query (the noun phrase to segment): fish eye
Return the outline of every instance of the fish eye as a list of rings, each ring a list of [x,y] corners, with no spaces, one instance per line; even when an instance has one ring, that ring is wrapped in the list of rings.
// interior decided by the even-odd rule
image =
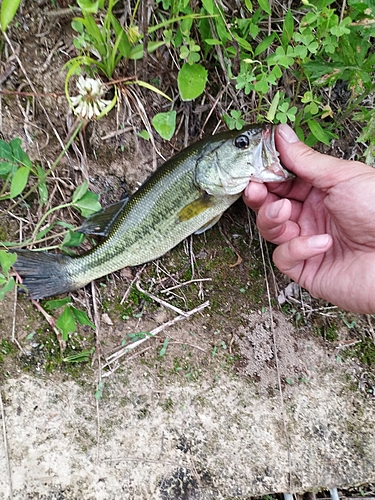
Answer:
[[[249,145],[249,138],[245,135],[241,135],[235,138],[234,144],[237,148],[242,149],[246,149]]]

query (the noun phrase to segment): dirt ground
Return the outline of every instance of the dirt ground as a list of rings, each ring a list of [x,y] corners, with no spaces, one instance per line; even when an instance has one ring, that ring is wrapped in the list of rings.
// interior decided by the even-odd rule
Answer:
[[[316,492],[336,487],[372,493],[375,480],[375,366],[373,317],[349,315],[297,288],[281,306],[277,299],[290,283],[270,266],[270,249],[259,241],[253,217],[239,201],[213,230],[187,240],[158,261],[138,269],[124,270],[72,295],[73,304],[85,310],[97,328],[81,327],[69,339],[61,356],[57,337],[27,297],[9,295],[0,305],[0,363],[2,440],[0,446],[0,499],[32,500],[191,499],[245,499],[266,494]],[[23,5],[15,28],[11,30],[1,66],[3,95],[1,102],[2,138],[7,141],[19,136],[30,157],[47,168],[56,159],[74,121],[63,93],[65,75],[62,67],[72,54],[71,13],[40,1]],[[69,198],[75,186],[86,179],[105,205],[136,189],[163,161],[151,144],[136,136],[143,128],[141,102],[148,117],[166,108],[163,99],[138,89],[125,95],[117,111],[96,123],[90,123],[75,142],[49,182],[55,205]],[[7,202],[0,205],[1,238],[15,240],[31,232],[41,212],[34,200],[13,210]],[[182,148],[199,123],[198,104],[184,133],[187,109],[179,109],[181,131],[169,145],[155,138],[157,148],[167,158]],[[82,349],[90,351],[89,362],[75,363],[65,360]],[[122,340],[132,337],[143,342],[136,348],[125,353]],[[70,212],[63,215],[68,222],[80,224],[79,216]],[[157,72],[158,60],[150,57],[150,78]],[[140,334],[160,328],[154,338],[142,339]],[[243,261],[234,267],[237,252]]]

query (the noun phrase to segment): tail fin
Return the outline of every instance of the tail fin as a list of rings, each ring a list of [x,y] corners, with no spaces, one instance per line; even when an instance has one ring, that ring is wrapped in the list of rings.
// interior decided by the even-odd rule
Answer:
[[[17,254],[17,259],[13,266],[23,279],[23,285],[25,285],[32,299],[39,299],[59,294],[70,291],[75,288],[72,284],[71,278],[67,272],[67,264],[72,260],[69,256],[19,249],[10,250]]]

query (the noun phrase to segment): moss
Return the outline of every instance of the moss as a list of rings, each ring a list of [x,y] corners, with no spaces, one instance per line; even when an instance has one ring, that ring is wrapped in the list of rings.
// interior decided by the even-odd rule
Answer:
[[[8,355],[13,355],[16,351],[15,347],[12,342],[6,339],[2,339],[0,343],[0,363],[3,363]]]
[[[369,366],[375,365],[375,345],[373,341],[369,338],[363,338],[362,341],[347,350],[344,357],[355,357],[359,359],[363,363]]]
[[[0,225],[0,241],[7,241],[8,237],[7,239],[7,232],[4,226]]]
[[[166,412],[170,412],[172,411],[174,407],[174,403],[172,399],[169,396],[164,402],[162,406],[163,408]]]
[[[325,340],[329,342],[337,341],[338,337],[338,327],[335,323],[331,323],[329,324],[325,324],[318,326],[315,327],[314,330],[318,336],[320,336]]]

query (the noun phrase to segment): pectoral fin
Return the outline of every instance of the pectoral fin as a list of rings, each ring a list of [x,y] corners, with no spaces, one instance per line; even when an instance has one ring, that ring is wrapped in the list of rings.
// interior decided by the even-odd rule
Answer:
[[[86,234],[101,236],[108,236],[110,229],[114,221],[129,200],[126,198],[105,208],[101,211],[94,214],[88,217],[83,223],[79,231],[80,232]]]
[[[190,203],[183,208],[178,214],[178,220],[181,222],[187,221],[193,218],[203,212],[209,208],[213,205],[213,197],[204,193],[202,197]]]
[[[218,222],[222,215],[222,213],[220,214],[201,227],[199,230],[195,231],[194,235],[195,234],[200,234],[211,228]]]

